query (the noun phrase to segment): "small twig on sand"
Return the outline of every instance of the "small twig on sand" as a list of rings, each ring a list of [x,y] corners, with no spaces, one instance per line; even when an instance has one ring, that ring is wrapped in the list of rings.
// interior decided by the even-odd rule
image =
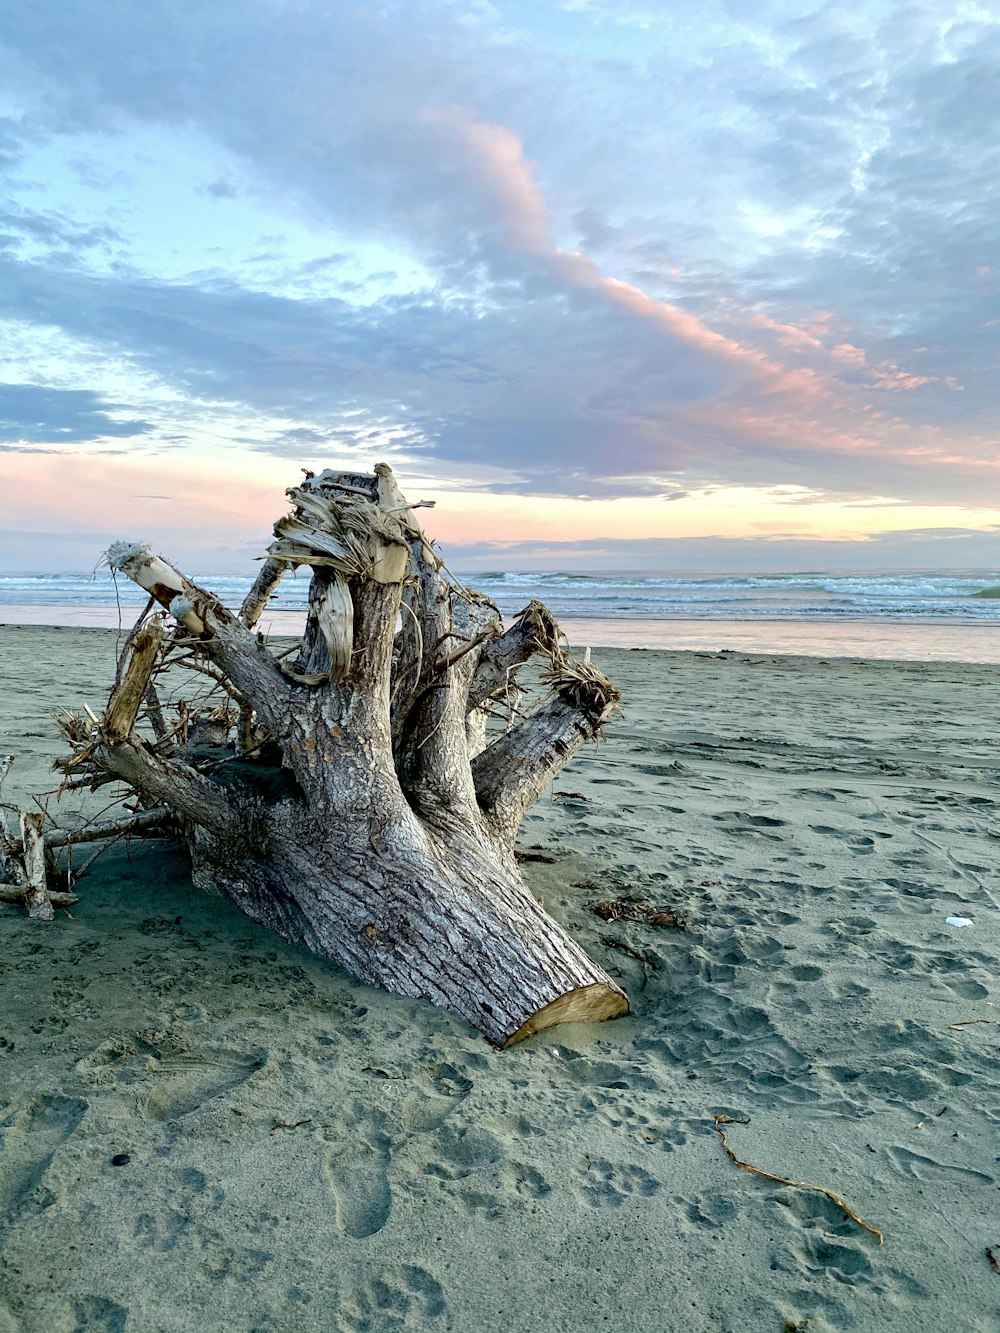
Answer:
[[[294,1122],[288,1122],[282,1119],[275,1120],[272,1126],[272,1132],[280,1129],[289,1130],[293,1130],[312,1122],[310,1117]]]
[[[792,1180],[769,1172],[738,1158],[730,1147],[725,1133],[721,1126],[735,1122],[727,1116],[717,1115],[713,1117],[715,1130],[719,1137],[727,1157],[739,1168],[762,1178],[784,1186],[818,1192],[838,1206],[849,1218],[877,1238],[880,1246],[884,1243],[884,1236],[881,1230],[866,1221],[858,1214],[840,1197],[825,1187],[805,1182]]]
[[[982,1018],[975,1018],[977,1019],[964,1020],[954,1023],[948,1025],[949,1030],[960,1030],[968,1026],[979,1024],[992,1024],[994,1020]]]

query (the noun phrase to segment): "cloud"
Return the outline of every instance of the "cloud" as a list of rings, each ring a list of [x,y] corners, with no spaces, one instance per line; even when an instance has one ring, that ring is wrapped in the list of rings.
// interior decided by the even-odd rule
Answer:
[[[108,251],[122,235],[109,225],[84,226],[53,210],[37,210],[14,204],[0,207],[0,249],[16,249],[26,242],[43,245],[66,254],[83,253],[93,248]]]
[[[135,264],[96,266],[85,256],[126,232],[126,218],[104,237],[60,210],[19,203],[5,229],[36,247],[0,261],[0,306],[7,316],[104,347],[188,399],[192,418],[220,403],[236,404],[245,421],[288,421],[234,437],[260,452],[317,459],[385,446],[448,478],[497,462],[508,474],[494,486],[564,495],[655,494],[721,482],[793,484],[846,494],[977,501],[995,474],[993,317],[999,256],[992,190],[1000,165],[995,80],[1000,60],[1000,27],[982,10],[943,18],[938,4],[865,0],[851,7],[707,2],[692,26],[675,4],[581,1],[563,6],[579,41],[563,48],[540,14],[514,31],[494,7],[472,3],[296,4],[223,0],[209,7],[107,0],[98,14],[85,0],[10,0],[4,26],[12,79],[32,108],[31,118],[0,125],[18,154],[42,140],[122,135],[140,124],[211,147],[193,177],[214,201],[274,201],[324,240],[325,256],[298,261],[274,238],[274,253],[310,282],[306,296],[228,265],[168,280]],[[412,291],[366,298],[365,285],[331,294],[344,238],[359,247],[372,238],[427,275]]]
[[[811,400],[821,372],[809,369],[802,394],[775,389],[771,358],[762,354],[743,359],[727,345],[714,357],[660,326],[641,301],[638,311],[601,291],[566,289],[563,303],[538,302],[524,293],[509,294],[502,305],[488,308],[457,298],[429,303],[418,296],[391,298],[360,308],[336,298],[290,298],[254,291],[218,278],[206,286],[53,271],[0,258],[0,313],[58,326],[69,335],[127,356],[187,396],[192,423],[220,402],[240,402],[247,422],[257,415],[313,422],[233,437],[252,448],[300,460],[376,450],[431,460],[445,477],[469,465],[501,461],[513,473],[509,488],[564,495],[655,494],[683,474],[692,485],[731,479],[754,483],[791,482],[850,491],[862,481],[881,492],[918,495],[929,487],[922,470],[947,469],[935,493],[978,494],[991,454],[956,456],[935,431],[889,416],[868,422],[862,409],[832,400],[818,413]],[[511,341],[511,326],[532,332],[525,344]]]
[[[485,570],[561,571],[582,568],[592,571],[681,573],[712,572],[737,569],[746,572],[788,572],[845,568],[862,571],[995,569],[1000,562],[1000,530],[948,529],[934,528],[863,534],[850,542],[778,535],[770,539],[754,538],[597,539],[557,542],[540,541],[450,544],[445,552],[452,567],[470,574]]]
[[[66,390],[26,384],[0,384],[0,440],[12,443],[14,448],[27,451],[32,445],[62,445],[111,438],[134,438],[148,434],[155,429],[153,423],[139,419],[123,419],[110,414],[120,411],[115,404],[104,402],[96,393],[86,390]]]
[[[231,180],[224,178],[220,178],[210,182],[204,186],[204,192],[216,198],[231,199],[239,197],[240,193],[239,186]]]

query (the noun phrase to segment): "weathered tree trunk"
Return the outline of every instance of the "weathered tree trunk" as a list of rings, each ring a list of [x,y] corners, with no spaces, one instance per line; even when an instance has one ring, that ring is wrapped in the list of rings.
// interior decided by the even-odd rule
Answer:
[[[585,742],[596,739],[618,703],[619,693],[594,667],[567,659],[551,616],[534,602],[506,633],[494,604],[449,579],[387,468],[380,465],[373,476],[323,473],[288,491],[295,510],[275,525],[276,540],[238,617],[143,545],[116,543],[108,562],[148,591],[157,610],[131,633],[107,709],[95,727],[69,717],[62,724],[76,751],[64,766],[102,781],[109,775],[126,783],[142,808],[115,832],[161,829],[165,811],[175,816],[191,851],[196,881],[224,892],[247,914],[287,938],[338,962],[360,979],[404,995],[423,996],[463,1016],[500,1047],[557,1022],[602,1020],[628,1011],[625,994],[542,909],[521,878],[513,849],[527,807]],[[253,629],[285,569],[304,563],[312,568],[307,627],[295,658],[278,658]],[[225,699],[209,718],[183,706],[176,725],[165,719],[153,682],[175,662],[213,676]],[[548,697],[526,716],[515,716],[516,671],[537,653],[547,662]],[[485,727],[490,711],[508,711],[508,728],[491,739]],[[140,733],[143,706],[155,735]]]
[[[24,898],[30,917],[50,922],[54,917],[54,910],[49,897],[45,864],[43,833],[43,815],[39,812],[25,812],[20,819],[25,878],[25,889]]]

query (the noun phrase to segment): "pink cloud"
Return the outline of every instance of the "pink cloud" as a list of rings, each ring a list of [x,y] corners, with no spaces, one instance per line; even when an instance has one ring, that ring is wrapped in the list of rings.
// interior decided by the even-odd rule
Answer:
[[[866,363],[866,354],[864,350],[849,343],[845,342],[836,345],[830,349],[830,355],[836,360],[857,368],[862,368]]]
[[[884,363],[884,365],[870,369],[869,380],[874,388],[887,391],[912,391],[925,385],[937,382],[937,378],[933,376],[923,376],[904,371],[893,363]]]
[[[915,461],[926,457],[913,443],[913,428],[865,402],[861,386],[844,378],[844,372],[864,372],[869,386],[882,392],[910,393],[936,380],[904,369],[889,361],[872,366],[867,351],[846,338],[847,326],[828,311],[797,323],[781,322],[760,311],[742,315],[743,325],[768,337],[770,350],[717,331],[706,320],[670,302],[654,298],[634,284],[606,274],[585,253],[560,247],[553,237],[551,220],[534,167],[526,158],[521,138],[506,126],[483,121],[465,106],[425,109],[420,119],[437,140],[442,158],[482,208],[488,225],[506,248],[537,263],[566,290],[587,293],[660,330],[670,340],[736,371],[737,378],[709,401],[669,407],[646,423],[651,440],[669,428],[675,457],[685,449],[684,438],[709,438],[715,451],[740,437],[801,451],[881,454]],[[924,429],[929,455],[943,461],[944,452]]]
[[[420,120],[431,129],[490,212],[490,218],[511,250],[537,260],[569,289],[591,292],[657,326],[670,336],[700,352],[725,361],[767,381],[769,390],[815,394],[820,386],[816,376],[788,370],[757,349],[712,330],[702,319],[668,302],[653,298],[634,285],[602,273],[595,263],[582,253],[559,248],[552,237],[551,220],[532,166],[525,158],[522,139],[507,127],[478,120],[467,107],[425,108]]]
[[[459,150],[459,165],[466,179],[491,206],[494,220],[499,223],[511,248],[527,254],[547,255],[554,249],[550,236],[550,220],[531,166],[524,157],[522,141],[514,132],[502,125],[478,120],[469,109],[461,106],[423,109],[419,117],[420,122],[431,128],[444,149]]]
[[[823,350],[824,345],[818,337],[806,328],[777,321],[759,312],[755,312],[748,317],[747,322],[754,326],[774,333],[779,342],[790,348]]]

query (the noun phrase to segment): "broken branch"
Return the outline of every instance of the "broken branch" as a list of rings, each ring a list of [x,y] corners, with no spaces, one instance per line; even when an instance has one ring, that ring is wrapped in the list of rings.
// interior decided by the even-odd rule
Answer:
[[[45,864],[45,846],[43,833],[44,817],[40,812],[27,812],[21,815],[20,823],[25,877],[24,897],[29,917],[37,920],[52,921],[55,914],[48,893]]]

